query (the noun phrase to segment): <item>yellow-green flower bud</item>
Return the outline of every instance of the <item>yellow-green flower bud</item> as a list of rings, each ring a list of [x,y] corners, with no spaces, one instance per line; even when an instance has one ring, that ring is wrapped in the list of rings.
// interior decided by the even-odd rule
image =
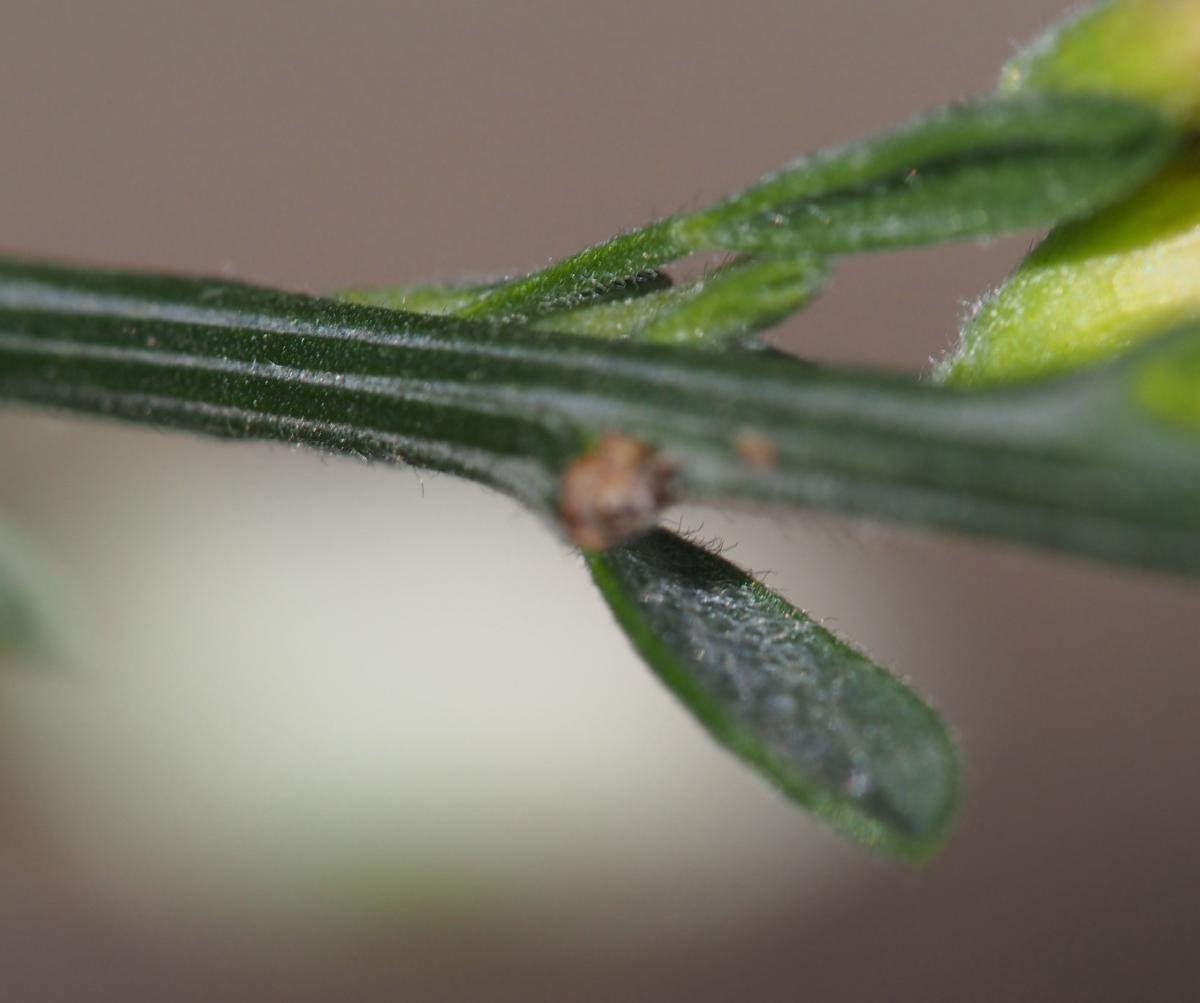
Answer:
[[[1089,9],[1056,28],[1028,47],[1004,69],[1000,86],[1001,91],[1041,90],[1097,93],[1149,102],[1180,123],[1200,126],[1200,0],[1110,0]]]
[[[1179,160],[1147,186],[1098,215],[1057,228],[992,296],[983,301],[966,324],[958,350],[938,367],[938,377],[958,384],[982,384],[1036,377],[1070,369],[1114,355],[1134,343],[1184,321],[1200,319],[1200,158],[1193,154]]]

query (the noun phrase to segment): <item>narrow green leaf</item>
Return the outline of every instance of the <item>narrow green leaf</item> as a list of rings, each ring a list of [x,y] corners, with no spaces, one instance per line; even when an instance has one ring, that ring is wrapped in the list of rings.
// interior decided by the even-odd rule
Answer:
[[[933,385],[906,376],[808,364],[787,358],[597,340],[376,309],[221,282],[0,263],[0,397],[239,438],[269,438],[454,472],[502,489],[556,520],[564,503],[564,486],[586,452],[608,434],[644,443],[654,471],[671,474],[642,497],[754,502],[821,509],[991,536],[1108,559],[1191,573],[1200,573],[1200,451],[1194,438],[1149,417],[1135,401],[1134,368],[1168,345],[1155,341],[1141,354],[1059,380],[974,391]],[[1171,340],[1200,338],[1200,329],[1186,329]]]
[[[408,312],[442,316],[457,313],[471,306],[504,285],[504,279],[482,283],[419,284],[398,286],[354,288],[339,290],[333,294],[335,298],[358,304]]]
[[[937,714],[900,681],[730,563],[666,531],[657,530],[616,548],[587,556],[595,580],[633,644],[654,671],[719,742],[763,772],[791,798],[813,810],[858,841],[915,860],[925,859],[938,849],[954,811],[959,771],[953,743]]]
[[[696,252],[723,251],[792,255],[846,253],[1000,234],[1085,214],[1149,178],[1175,148],[1179,136],[1155,110],[1122,100],[1088,95],[1021,94],[948,106],[892,132],[804,158],[742,191],[696,213],[663,218],[643,228],[622,234],[484,294],[461,310],[465,316],[525,321],[586,302],[590,291]]]
[[[536,272],[503,285],[461,311],[466,317],[514,322],[526,322],[546,313],[570,309],[594,299],[595,290],[609,288],[636,275],[654,270],[690,253],[692,248],[681,241],[669,218],[633,231],[613,237]]]
[[[508,284],[509,280],[501,279],[478,283],[421,284],[391,287],[370,287],[341,290],[334,295],[348,302],[416,313],[446,315],[465,312]],[[605,285],[594,285],[577,296],[578,310],[587,310],[599,305],[634,303],[639,297],[671,288],[671,280],[663,273],[652,269],[625,276],[617,277]],[[499,323],[512,322],[522,318],[492,314],[488,318]]]
[[[810,301],[828,281],[828,271],[818,259],[804,257],[768,260],[739,259],[691,281],[677,285],[662,283],[656,290],[643,283],[622,298],[611,295],[594,302],[540,316],[529,325],[534,329],[569,333],[610,340],[627,339],[646,343],[691,344],[701,347],[722,347],[745,339],[778,322]],[[373,290],[356,290],[338,295],[347,301],[435,315],[460,314],[494,286],[423,286]]]
[[[808,303],[822,290],[829,276],[826,267],[813,257],[760,260],[740,259],[692,281],[651,295],[548,315],[535,323],[535,328],[606,338],[628,338],[639,342],[717,348],[740,342],[778,323]]]
[[[1047,224],[1083,214],[1107,203],[1152,175],[1177,145],[1177,136],[1154,111],[1123,101],[1088,97],[1029,95],[1006,100],[990,99],[946,108],[899,131],[804,161],[679,224],[690,236],[688,244],[753,253],[848,253],[994,235]]]

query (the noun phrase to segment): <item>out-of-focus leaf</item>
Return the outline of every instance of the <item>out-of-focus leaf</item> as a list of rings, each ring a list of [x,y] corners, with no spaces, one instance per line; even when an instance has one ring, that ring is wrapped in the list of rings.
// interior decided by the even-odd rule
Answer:
[[[1162,347],[1154,351],[1141,353],[1132,368],[1131,387],[1133,399],[1146,415],[1187,434],[1194,449],[1200,450],[1200,337],[1190,336],[1185,331],[1163,339]]]
[[[904,684],[732,564],[662,529],[588,558],[595,579],[621,625],[647,663],[718,741],[766,775],[784,792],[859,841],[917,861],[931,855],[943,839],[957,799],[958,769],[954,745],[938,715]]]
[[[0,565],[0,658],[4,653],[25,645],[32,637],[34,621],[28,598],[11,578],[6,568]]]
[[[5,664],[5,656],[27,647],[38,638],[42,626],[38,600],[30,586],[29,561],[28,556],[7,533],[0,529],[0,668]]]

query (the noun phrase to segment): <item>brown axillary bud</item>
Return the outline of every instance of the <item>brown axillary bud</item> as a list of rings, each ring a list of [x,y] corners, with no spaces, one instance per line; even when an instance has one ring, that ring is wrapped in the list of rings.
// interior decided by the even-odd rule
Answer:
[[[563,475],[560,487],[560,517],[572,540],[583,549],[598,550],[612,546],[653,526],[661,509],[670,501],[670,485],[673,467],[648,444],[623,434],[607,433],[600,438],[595,447],[575,460]]]
[[[769,469],[775,466],[777,459],[777,449],[774,443],[766,436],[753,430],[744,430],[736,438],[734,444],[739,456],[748,466],[758,469]]]

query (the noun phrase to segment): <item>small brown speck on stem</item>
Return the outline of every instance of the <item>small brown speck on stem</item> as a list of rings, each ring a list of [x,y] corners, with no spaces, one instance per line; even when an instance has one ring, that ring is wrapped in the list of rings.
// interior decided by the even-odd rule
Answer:
[[[777,459],[777,449],[774,443],[766,436],[753,430],[744,430],[736,438],[734,444],[739,456],[748,466],[758,469],[769,469],[775,466]]]
[[[563,475],[560,487],[560,517],[572,540],[583,549],[598,550],[612,546],[653,526],[661,509],[670,501],[670,483],[674,468],[652,447],[637,439],[619,433],[607,433],[600,438],[595,447],[575,460]]]

